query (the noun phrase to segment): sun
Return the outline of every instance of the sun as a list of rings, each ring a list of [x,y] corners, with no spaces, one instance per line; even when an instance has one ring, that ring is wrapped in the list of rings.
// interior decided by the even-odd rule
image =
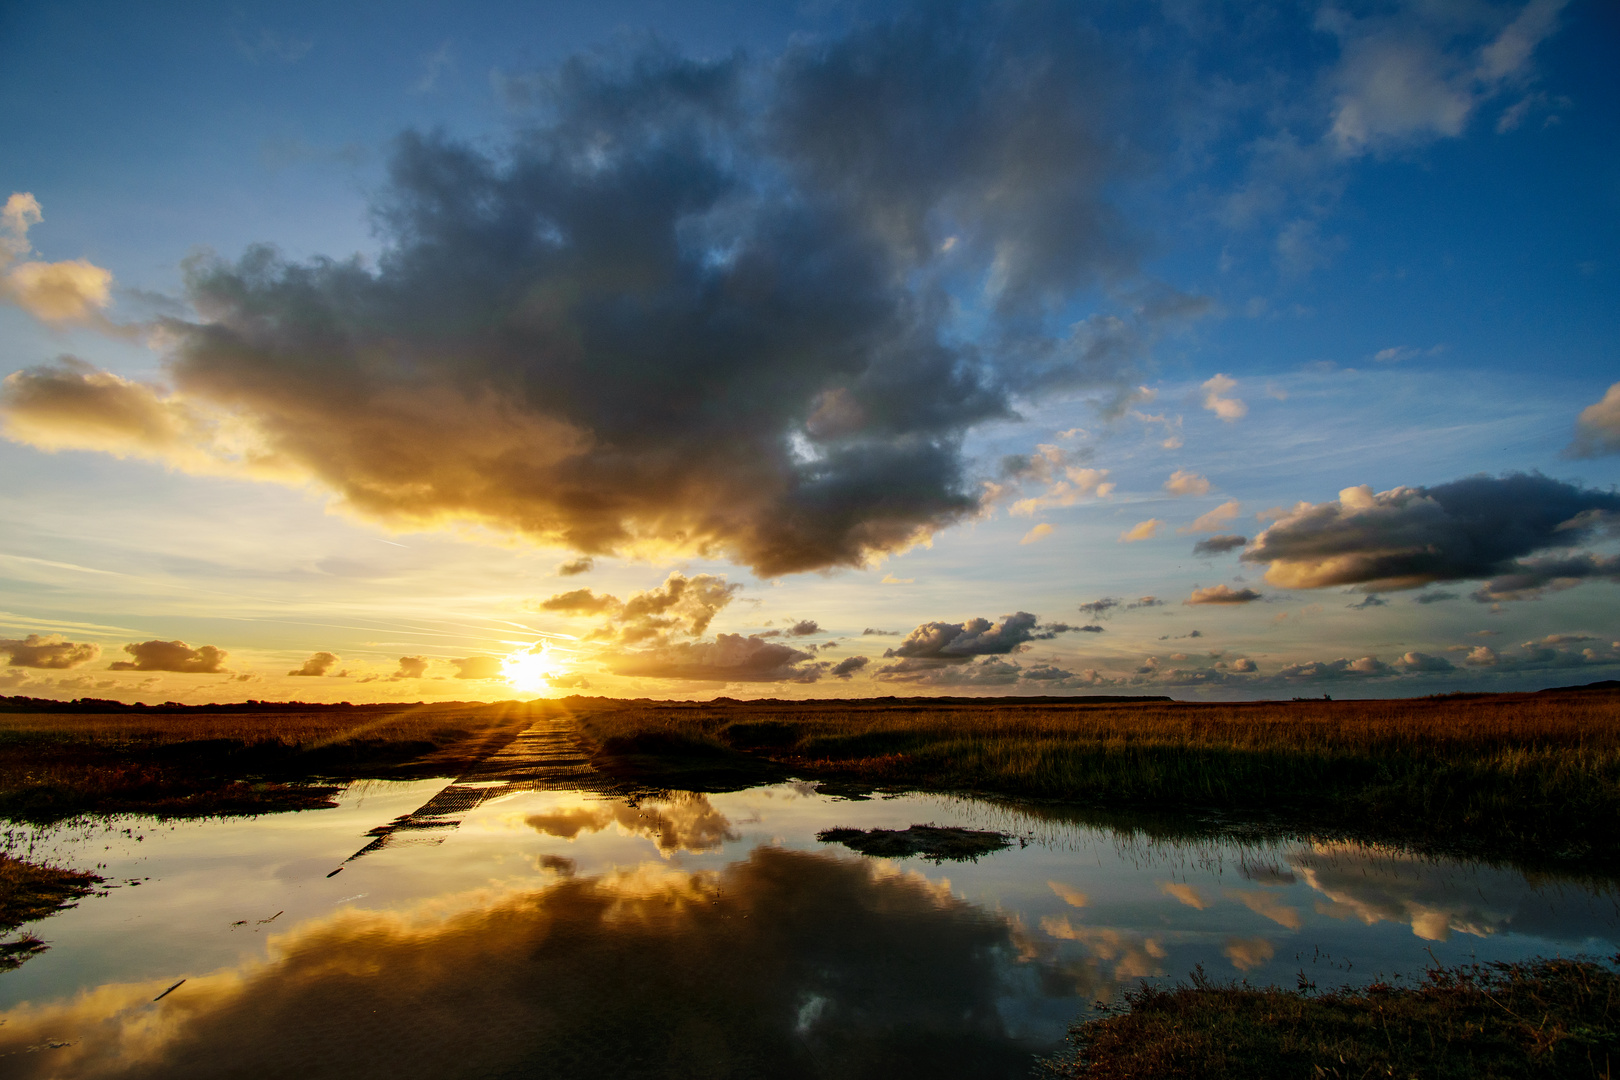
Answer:
[[[565,671],[566,665],[558,658],[553,656],[549,643],[543,643],[535,649],[526,648],[517,650],[503,658],[501,662],[502,677],[514,688],[529,692],[541,692],[550,689],[549,678]]]

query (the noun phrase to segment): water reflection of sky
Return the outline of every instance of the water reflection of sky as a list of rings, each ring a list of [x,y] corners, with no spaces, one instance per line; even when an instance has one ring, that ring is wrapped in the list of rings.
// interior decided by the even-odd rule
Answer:
[[[39,838],[76,866],[99,864],[120,889],[32,927],[52,948],[0,979],[0,1059],[14,1076],[205,1076],[235,1073],[364,1076],[554,1075],[1021,1076],[1089,1002],[1151,977],[1183,978],[1198,963],[1208,971],[1291,985],[1300,969],[1321,985],[1418,972],[1430,962],[1614,951],[1620,932],[1615,893],[1488,868],[1350,847],[1157,842],[972,801],[922,796],[835,802],[799,785],[631,802],[571,792],[528,792],[487,801],[454,828],[397,834],[386,847],[345,864],[371,828],[421,806],[437,784],[377,784],[351,791],[337,810],[202,823],[129,822]],[[1020,833],[1026,843],[967,865],[866,859],[814,838],[828,826],[901,827],[923,821]],[[187,981],[159,1003],[151,999],[181,977]]]

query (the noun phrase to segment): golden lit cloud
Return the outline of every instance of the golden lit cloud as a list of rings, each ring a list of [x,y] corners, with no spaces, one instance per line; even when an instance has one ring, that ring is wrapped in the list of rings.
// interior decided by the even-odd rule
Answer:
[[[1236,500],[1230,500],[1198,517],[1192,523],[1177,530],[1181,534],[1205,532],[1220,533],[1225,525],[1239,516],[1242,504]]]
[[[1156,536],[1164,524],[1162,520],[1153,518],[1138,523],[1121,534],[1118,539],[1120,543],[1132,543],[1150,539]]]

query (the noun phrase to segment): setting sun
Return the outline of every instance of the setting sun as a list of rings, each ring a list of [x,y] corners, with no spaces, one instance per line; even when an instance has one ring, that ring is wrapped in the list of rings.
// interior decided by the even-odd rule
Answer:
[[[516,689],[531,692],[540,692],[550,689],[549,679],[565,670],[566,665],[553,655],[550,643],[543,643],[534,649],[520,649],[504,657],[501,662],[501,673],[503,678]]]

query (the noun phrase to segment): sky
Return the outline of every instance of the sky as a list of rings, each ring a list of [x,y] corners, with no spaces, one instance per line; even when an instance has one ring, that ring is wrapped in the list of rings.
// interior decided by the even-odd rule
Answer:
[[[1612,76],[1620,10],[1600,2],[1243,3],[444,3],[5,5],[0,20],[0,658],[0,694],[154,702],[491,700],[579,693],[648,698],[1162,694],[1190,700],[1398,696],[1586,684],[1620,674],[1620,84]]]

